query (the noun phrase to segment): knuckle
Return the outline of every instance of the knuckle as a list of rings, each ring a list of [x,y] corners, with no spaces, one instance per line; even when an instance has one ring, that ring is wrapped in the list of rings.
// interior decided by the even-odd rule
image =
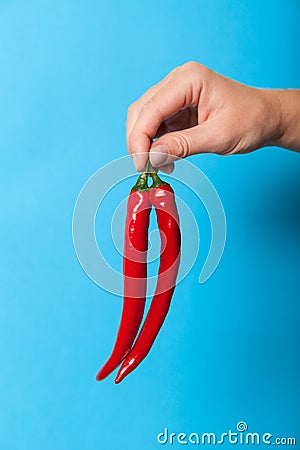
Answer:
[[[160,111],[155,100],[152,98],[151,98],[142,106],[140,115],[146,117],[150,116],[154,116],[156,117],[160,115]]]
[[[173,138],[174,136],[175,144],[174,149],[176,149],[176,156],[180,158],[185,158],[189,155],[190,149],[190,143],[188,137],[182,133],[178,132],[173,134]]]
[[[151,108],[150,103],[150,101],[147,102],[141,107],[140,114],[143,115],[148,113]]]
[[[210,71],[207,67],[197,62],[193,61],[188,61],[182,66],[185,71],[186,71],[187,75],[191,77],[193,79],[198,79],[200,75],[201,77],[202,78],[206,78],[208,75]]]
[[[188,72],[191,73],[195,73],[195,72],[199,73],[199,68],[200,70],[201,66],[198,62],[193,61],[189,61],[183,64],[185,65],[181,66]]]

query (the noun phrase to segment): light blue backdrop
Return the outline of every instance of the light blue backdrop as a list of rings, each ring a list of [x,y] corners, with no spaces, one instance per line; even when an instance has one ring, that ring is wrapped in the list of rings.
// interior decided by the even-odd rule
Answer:
[[[213,182],[223,202],[228,222],[228,239],[223,259],[214,276],[203,286],[196,283],[209,242],[209,225],[203,209],[188,192],[184,194],[199,220],[203,249],[190,275],[178,286],[168,319],[151,353],[143,364],[119,386],[114,386],[113,377],[96,384],[95,375],[111,349],[118,323],[121,306],[119,299],[101,290],[89,280],[78,264],[72,244],[71,221],[76,198],[85,181],[101,166],[126,153],[124,126],[127,105],[177,65],[192,59],[247,84],[270,87],[299,87],[299,33],[300,5],[296,0],[250,1],[242,0],[122,2],[47,0],[32,1],[2,0],[0,4],[0,106],[1,264],[0,355],[1,359],[0,410],[0,448],[4,450],[86,450],[106,449],[145,450],[157,448],[156,435],[166,427],[173,432],[225,432],[240,420],[246,420],[251,431],[269,432],[277,436],[300,436],[299,389],[299,342],[300,156],[275,147],[238,157],[199,156],[191,159]],[[110,224],[110,208],[100,218],[106,228]]]

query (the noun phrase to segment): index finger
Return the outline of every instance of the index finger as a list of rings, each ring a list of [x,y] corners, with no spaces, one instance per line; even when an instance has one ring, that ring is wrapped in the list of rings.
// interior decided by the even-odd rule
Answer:
[[[130,105],[128,109],[126,124],[126,135],[127,143],[133,127],[137,119],[144,104],[148,102],[153,95],[161,89],[161,87],[169,81],[179,69],[179,67],[177,67],[167,74],[167,76],[147,90],[141,97]]]
[[[144,104],[128,138],[128,149],[131,154],[135,156],[135,163],[137,170],[143,170],[148,158],[148,154],[152,141],[155,137],[160,124],[166,119],[174,115],[181,109],[193,105],[197,105],[201,89],[187,75],[185,71],[181,71],[178,75],[173,77],[164,85]]]

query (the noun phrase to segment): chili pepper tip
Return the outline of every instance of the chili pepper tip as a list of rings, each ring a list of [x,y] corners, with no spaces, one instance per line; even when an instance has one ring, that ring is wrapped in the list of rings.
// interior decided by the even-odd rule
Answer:
[[[106,377],[104,376],[103,376],[101,372],[103,371],[101,370],[97,373],[96,378],[97,381],[101,381]]]
[[[128,366],[126,365],[124,368],[119,371],[115,379],[115,384],[119,384],[126,376],[128,374],[126,374]]]

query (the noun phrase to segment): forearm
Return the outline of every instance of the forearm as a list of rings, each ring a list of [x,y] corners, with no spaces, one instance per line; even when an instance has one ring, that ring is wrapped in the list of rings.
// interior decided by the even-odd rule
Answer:
[[[280,130],[274,141],[274,145],[300,152],[300,90],[292,89],[288,89],[284,90],[275,90],[269,91],[276,97],[276,101],[280,108],[280,121],[279,128]]]

